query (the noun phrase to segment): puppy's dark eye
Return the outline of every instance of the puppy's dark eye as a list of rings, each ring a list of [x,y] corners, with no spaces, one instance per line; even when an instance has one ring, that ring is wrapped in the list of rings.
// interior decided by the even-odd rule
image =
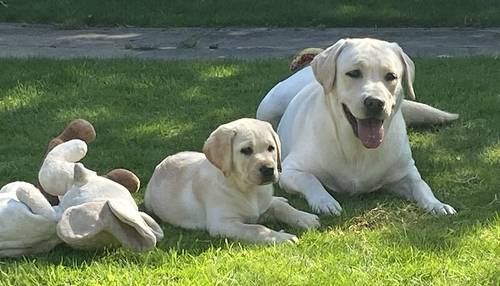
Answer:
[[[346,75],[352,78],[358,78],[362,77],[361,71],[357,69],[355,70],[353,70],[346,73]]]
[[[267,149],[268,152],[273,152],[275,149],[275,147],[271,145],[269,145]]]
[[[252,154],[253,153],[253,149],[250,147],[245,147],[247,148],[243,148],[239,151],[243,154],[248,156]]]
[[[393,81],[397,79],[397,75],[394,73],[390,72],[385,75],[385,80],[388,81]]]

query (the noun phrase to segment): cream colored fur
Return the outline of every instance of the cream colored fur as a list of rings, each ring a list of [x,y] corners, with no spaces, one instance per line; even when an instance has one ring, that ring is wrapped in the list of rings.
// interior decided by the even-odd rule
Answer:
[[[317,216],[297,210],[290,206],[284,198],[274,197],[272,183],[278,180],[280,141],[270,124],[253,119],[241,119],[220,126],[208,138],[203,149],[205,153],[183,152],[168,157],[157,166],[149,182],[145,195],[146,208],[164,221],[184,228],[208,230],[212,236],[223,236],[256,242],[276,242],[297,241],[297,236],[272,230],[259,224],[268,219],[276,219],[297,227],[310,228],[320,226]],[[264,166],[270,168],[270,176],[264,178],[260,170]],[[251,154],[243,154],[249,149],[253,149]]]

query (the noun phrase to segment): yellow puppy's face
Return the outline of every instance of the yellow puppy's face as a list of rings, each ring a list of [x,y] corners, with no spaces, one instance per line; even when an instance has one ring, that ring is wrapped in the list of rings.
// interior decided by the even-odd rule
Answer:
[[[272,128],[270,124],[265,122],[254,119],[240,119],[229,123],[222,125],[213,132],[207,140],[204,147],[204,152],[211,163],[222,171],[226,177],[232,176],[243,183],[251,185],[262,185],[272,183],[277,181],[279,177],[280,159],[280,143],[277,135]]]

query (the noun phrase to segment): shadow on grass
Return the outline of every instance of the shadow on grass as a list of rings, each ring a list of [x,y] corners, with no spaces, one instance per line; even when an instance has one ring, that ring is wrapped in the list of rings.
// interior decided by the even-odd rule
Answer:
[[[16,180],[34,181],[48,141],[62,130],[66,122],[78,117],[85,118],[94,123],[97,133],[97,140],[89,146],[88,156],[83,161],[88,167],[102,173],[113,168],[123,167],[133,170],[143,182],[142,191],[134,195],[138,203],[142,202],[143,190],[155,166],[166,156],[184,150],[199,150],[207,136],[218,125],[240,117],[252,117],[261,98],[286,73],[287,63],[283,61],[236,62],[231,61],[213,62],[113,60],[107,61],[80,60],[70,61],[26,60],[0,60],[6,70],[0,77],[0,122],[12,122],[0,125],[0,135],[4,138],[0,150],[0,185]],[[463,114],[460,120],[450,126],[427,129],[411,129],[410,136],[417,165],[438,198],[456,207],[460,214],[452,217],[432,217],[414,205],[382,192],[353,197],[336,195],[344,210],[340,217],[322,216],[320,232],[347,231],[354,233],[380,229],[387,244],[395,243],[412,246],[431,252],[451,249],[477,225],[489,226],[498,212],[499,204],[491,201],[498,192],[494,187],[500,185],[497,175],[498,162],[489,163],[479,158],[479,153],[498,143],[499,134],[496,128],[500,123],[498,112],[481,121],[471,109],[486,108],[469,95],[470,88],[467,84],[453,87],[460,89],[455,101],[448,101],[439,95],[424,98],[424,102],[438,105]],[[37,255],[31,258],[41,265],[60,264],[69,267],[79,267],[98,261],[106,261],[125,256],[129,264],[157,265],[166,262],[161,254],[198,256],[210,249],[227,249],[237,244],[218,238],[210,238],[205,231],[189,231],[163,224],[166,238],[158,244],[159,249],[148,254],[135,254],[128,250],[74,251],[62,245],[48,254]],[[309,210],[304,200],[277,190],[277,194],[290,198],[291,204],[302,210]],[[270,223],[269,227],[278,230],[282,229],[301,235],[305,232],[279,223]],[[433,87],[427,94],[443,88],[423,76],[427,86],[417,86],[421,90],[428,86]],[[443,74],[436,65],[435,75]]]

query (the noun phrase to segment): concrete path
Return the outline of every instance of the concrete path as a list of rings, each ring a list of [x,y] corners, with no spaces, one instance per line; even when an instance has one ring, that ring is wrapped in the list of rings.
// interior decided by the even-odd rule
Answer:
[[[205,59],[226,58],[241,58],[246,59],[280,57],[289,57],[305,47],[327,47],[340,38],[349,37],[371,37],[398,42],[412,57],[439,57],[481,55],[496,56],[500,54],[500,28],[477,29],[449,28],[434,28],[430,29],[416,28],[329,28],[325,29],[303,28],[137,28],[96,28],[67,30],[48,25],[33,25],[0,23],[0,57],[44,57],[65,59],[78,57],[107,58],[126,57],[164,59],[184,59],[201,58]]]

